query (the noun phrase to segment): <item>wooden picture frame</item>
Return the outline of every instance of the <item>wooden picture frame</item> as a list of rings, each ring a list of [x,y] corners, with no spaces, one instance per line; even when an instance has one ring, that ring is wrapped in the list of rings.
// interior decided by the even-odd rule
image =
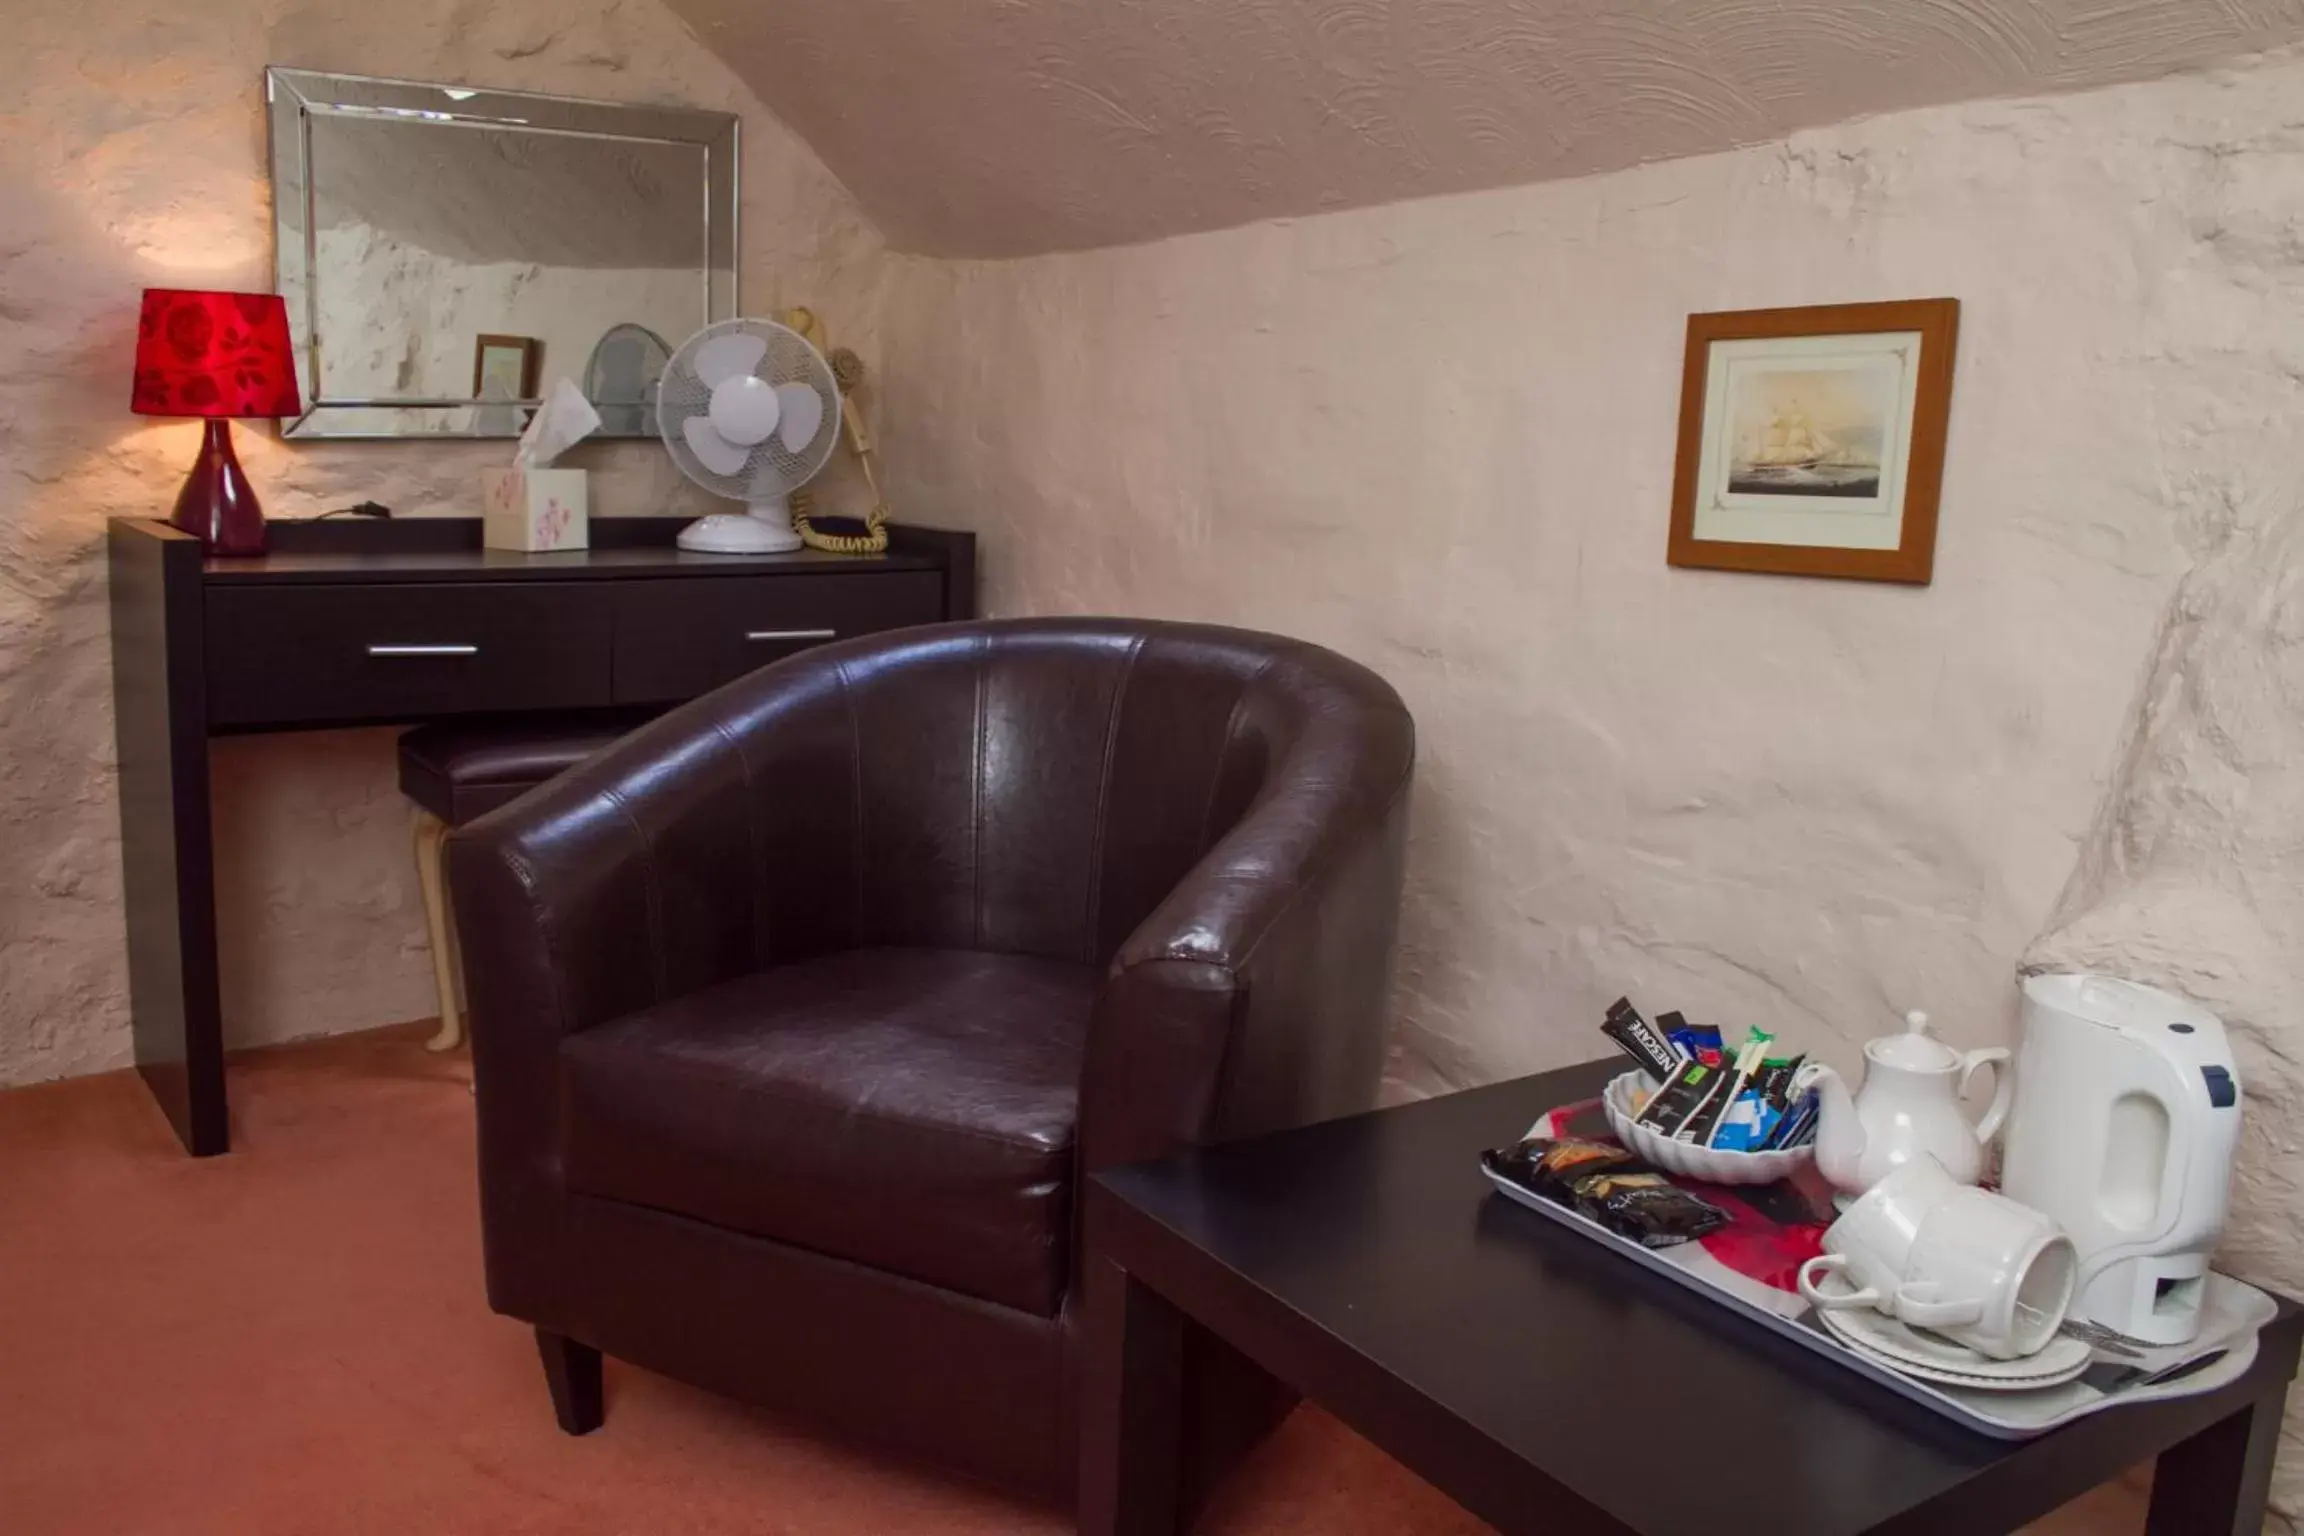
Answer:
[[[472,398],[477,401],[507,398],[487,395],[486,384],[491,373],[508,374],[517,369],[517,393],[509,398],[518,401],[533,401],[537,398],[542,344],[538,338],[480,333],[476,338]],[[509,354],[516,354],[516,362]]]
[[[1695,314],[1688,318],[1668,556],[1672,566],[1927,584],[1932,573],[1958,327],[1958,300],[1936,299]]]

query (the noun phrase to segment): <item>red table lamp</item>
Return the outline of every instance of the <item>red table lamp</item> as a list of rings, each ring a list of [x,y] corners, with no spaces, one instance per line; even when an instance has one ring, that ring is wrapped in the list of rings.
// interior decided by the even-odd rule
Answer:
[[[233,452],[228,419],[296,416],[302,410],[285,307],[278,295],[150,289],[144,291],[131,408],[142,415],[207,418],[202,449],[176,501],[171,524],[201,539],[215,555],[254,555],[265,551],[263,511]]]

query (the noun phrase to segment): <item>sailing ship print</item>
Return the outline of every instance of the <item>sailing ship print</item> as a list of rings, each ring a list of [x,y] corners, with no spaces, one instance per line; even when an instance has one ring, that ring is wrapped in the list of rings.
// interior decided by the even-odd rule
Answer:
[[[1811,467],[1828,459],[1835,447],[1830,440],[1817,431],[1794,401],[1790,406],[1773,414],[1767,426],[1748,447],[1743,456],[1744,461],[1756,467]]]
[[[1876,499],[1880,493],[1882,416],[1875,401],[1846,386],[1856,380],[1823,372],[1764,370],[1742,379],[1736,419],[1741,423],[1731,448],[1727,489],[1736,494]],[[1829,431],[1815,419],[1820,414],[1832,424]]]

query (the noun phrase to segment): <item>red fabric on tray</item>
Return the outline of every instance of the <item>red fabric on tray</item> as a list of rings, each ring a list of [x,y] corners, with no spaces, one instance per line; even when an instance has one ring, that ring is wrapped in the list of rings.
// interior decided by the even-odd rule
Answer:
[[[1829,1190],[1810,1163],[1789,1178],[1764,1186],[1724,1186],[1667,1173],[1671,1183],[1713,1203],[1731,1216],[1730,1224],[1698,1240],[1708,1256],[1740,1275],[1788,1294],[1797,1294],[1796,1276],[1801,1264],[1822,1251],[1821,1238],[1835,1217]],[[1599,1098],[1555,1109],[1548,1117],[1553,1135],[1567,1134],[1620,1144],[1609,1125]]]
[[[1732,1216],[1731,1224],[1699,1239],[1706,1251],[1721,1263],[1750,1278],[1783,1291],[1795,1292],[1799,1266],[1822,1251],[1822,1238],[1829,1221],[1789,1224],[1772,1219],[1754,1208],[1738,1189],[1688,1180],[1674,1180],[1683,1187],[1713,1202]]]

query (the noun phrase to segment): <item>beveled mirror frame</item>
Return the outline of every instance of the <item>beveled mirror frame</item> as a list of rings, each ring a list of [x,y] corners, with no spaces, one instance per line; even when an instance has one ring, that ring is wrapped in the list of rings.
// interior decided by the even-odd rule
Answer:
[[[282,437],[346,439],[460,438],[517,435],[419,427],[377,428],[376,417],[477,404],[470,400],[445,398],[330,398],[322,394],[314,274],[317,262],[310,166],[310,124],[319,116],[416,116],[443,123],[602,138],[695,145],[704,153],[704,265],[699,272],[701,325],[739,315],[737,281],[740,123],[732,114],[393,80],[270,66],[265,74],[274,216],[275,285],[286,301],[305,407],[303,415],[277,423]],[[488,405],[534,405],[490,400]]]

